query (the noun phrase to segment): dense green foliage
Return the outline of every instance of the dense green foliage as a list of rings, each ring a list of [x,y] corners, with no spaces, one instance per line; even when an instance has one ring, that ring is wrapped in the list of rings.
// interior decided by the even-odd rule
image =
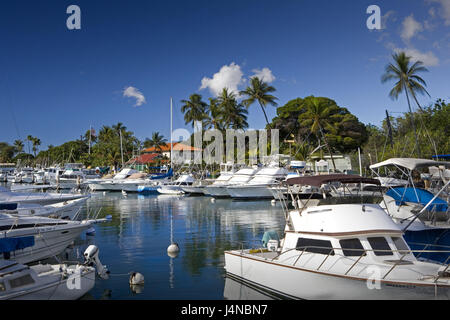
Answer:
[[[354,151],[368,140],[368,134],[365,125],[360,122],[357,117],[352,114],[345,108],[339,107],[336,102],[328,98],[311,96],[303,99],[299,98],[290,101],[285,105],[277,108],[277,115],[272,122],[272,128],[276,128],[280,130],[280,139],[283,141],[290,138],[292,134],[295,141],[294,147],[304,150],[300,153],[300,158],[305,158],[306,148],[305,143],[312,149],[317,148],[319,144],[334,152],[348,153]],[[290,146],[283,144],[284,151]]]
[[[406,113],[398,117],[389,116],[389,120],[392,130],[392,145],[389,135],[389,131],[386,118],[380,128],[368,124],[369,138],[367,142],[363,147],[372,163],[394,157],[416,157],[416,146],[414,132],[411,122],[413,121],[417,132],[418,144],[421,150],[422,158],[429,158],[436,154],[448,154],[450,150],[450,104],[442,100],[438,99],[435,103],[427,107],[412,113]]]

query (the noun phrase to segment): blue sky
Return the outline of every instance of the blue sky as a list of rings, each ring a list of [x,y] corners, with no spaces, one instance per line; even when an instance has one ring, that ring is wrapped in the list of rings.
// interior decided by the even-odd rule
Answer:
[[[180,101],[195,92],[203,95],[205,101],[223,85],[239,90],[244,88],[250,75],[261,74],[276,87],[279,106],[294,98],[311,95],[331,97],[342,107],[346,107],[363,122],[379,125],[388,109],[393,112],[406,112],[406,99],[402,95],[397,102],[387,97],[392,83],[382,85],[380,78],[394,51],[402,49],[425,63],[430,72],[423,74],[431,97],[419,97],[425,106],[440,97],[450,102],[450,0],[394,0],[384,1],[344,0],[340,1],[272,0],[208,1],[204,0],[178,1],[119,1],[79,0],[9,1],[0,3],[0,141],[12,142],[29,134],[40,137],[43,149],[49,144],[57,145],[77,138],[92,126],[98,131],[101,126],[122,122],[142,140],[156,130],[169,137],[169,103],[172,96],[175,103],[174,128],[189,128],[184,124]],[[378,5],[382,12],[383,30],[369,30],[366,26],[368,5]],[[67,7],[74,4],[81,8],[81,30],[67,30]],[[252,128],[262,128],[266,122],[257,105],[250,108],[249,123]],[[271,119],[276,113],[276,109],[269,106],[268,113]]]

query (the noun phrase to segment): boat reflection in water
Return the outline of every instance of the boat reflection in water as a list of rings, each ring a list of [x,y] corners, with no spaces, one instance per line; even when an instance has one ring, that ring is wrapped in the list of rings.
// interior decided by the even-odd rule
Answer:
[[[279,296],[272,292],[265,290],[258,286],[245,282],[234,277],[228,274],[225,278],[224,299],[227,300],[280,300],[285,298],[280,296]]]
[[[272,206],[270,201],[234,202],[230,199],[219,199],[212,203],[210,197],[193,197],[166,195],[149,195],[113,193],[100,193],[89,199],[86,204],[89,211],[96,212],[102,207],[101,215],[112,215],[112,221],[96,226],[95,237],[88,237],[84,235],[76,242],[72,252],[60,258],[66,260],[81,255],[89,244],[94,244],[102,248],[102,263],[108,266],[112,276],[107,282],[97,282],[87,298],[100,299],[138,299],[219,300],[224,298],[224,251],[235,247],[242,242],[260,241],[265,231],[274,229],[281,233],[285,224],[280,205]],[[145,287],[129,287],[129,272],[140,272],[145,278]],[[172,240],[179,245],[180,251],[175,258],[168,255],[167,249]],[[83,218],[87,212],[81,212]]]

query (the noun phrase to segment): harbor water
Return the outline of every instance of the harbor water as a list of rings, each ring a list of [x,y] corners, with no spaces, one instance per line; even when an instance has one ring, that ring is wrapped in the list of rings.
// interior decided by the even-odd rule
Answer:
[[[100,260],[111,272],[109,280],[98,279],[94,288],[83,299],[143,299],[212,300],[250,298],[262,298],[259,294],[247,296],[251,289],[245,288],[245,294],[241,296],[243,288],[240,284],[225,278],[224,261],[224,250],[240,248],[243,242],[246,249],[250,246],[260,247],[264,231],[275,230],[282,236],[285,224],[283,212],[280,203],[274,205],[269,201],[234,201],[227,199],[211,201],[211,197],[200,197],[129,194],[125,196],[120,193],[94,193],[83,210],[82,215],[94,214],[101,210],[98,217],[113,216],[110,222],[95,225],[95,236],[82,235],[73,246],[58,257],[62,260],[83,260],[82,254],[88,245],[95,244],[100,248]],[[132,272],[140,272],[145,278],[145,285],[130,287],[128,275]],[[169,256],[167,250],[172,240],[180,246],[180,253],[174,258]]]

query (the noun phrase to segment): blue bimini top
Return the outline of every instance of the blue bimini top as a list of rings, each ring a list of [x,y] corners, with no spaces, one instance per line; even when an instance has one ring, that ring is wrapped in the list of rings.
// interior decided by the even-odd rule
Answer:
[[[425,206],[429,202],[433,199],[434,195],[428,191],[420,188],[415,189],[410,187],[408,188],[399,187],[397,188],[390,188],[385,194],[395,199],[397,205],[401,205],[407,202],[419,203]],[[446,201],[440,198],[436,198],[428,208],[430,211],[433,210],[437,212],[444,212],[448,210],[448,205]]]
[[[8,238],[0,238],[0,253],[6,253],[13,252],[17,250],[20,250],[25,248],[34,246],[35,242],[34,240],[34,236],[26,236],[28,237]]]

